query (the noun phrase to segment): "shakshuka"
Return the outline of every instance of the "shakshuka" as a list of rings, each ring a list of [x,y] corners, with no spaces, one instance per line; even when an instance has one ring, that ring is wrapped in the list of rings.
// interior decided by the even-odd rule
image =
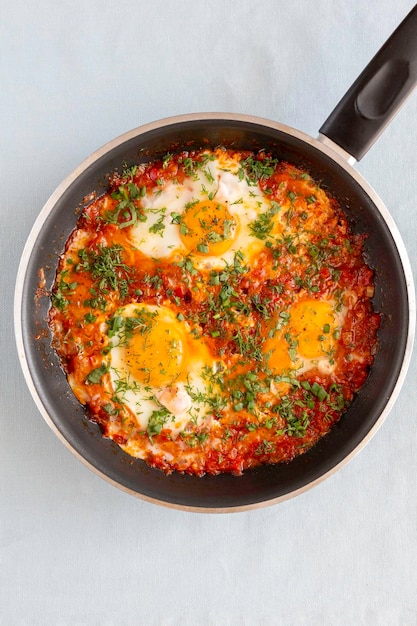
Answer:
[[[363,236],[350,232],[347,220],[338,203],[306,172],[263,152],[255,153],[218,149],[168,154],[160,160],[127,167],[110,175],[108,190],[85,206],[62,254],[51,296],[50,323],[54,345],[76,398],[87,407],[89,418],[100,425],[102,432],[132,456],[168,473],[175,471],[197,474],[240,473],[259,464],[287,462],[310,448],[334,426],[365,381],[375,353],[380,316],[372,309],[373,273],[363,259]]]

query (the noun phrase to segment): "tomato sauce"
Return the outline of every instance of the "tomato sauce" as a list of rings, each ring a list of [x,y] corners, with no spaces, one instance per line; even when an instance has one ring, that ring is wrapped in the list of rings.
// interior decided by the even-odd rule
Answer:
[[[130,167],[110,175],[108,191],[85,208],[64,248],[51,296],[50,322],[54,345],[77,399],[87,407],[89,418],[99,424],[103,433],[128,453],[167,473],[175,471],[197,474],[239,473],[261,464],[287,462],[309,449],[338,422],[366,379],[376,351],[380,316],[372,308],[373,273],[363,260],[363,235],[351,234],[346,217],[338,205],[306,172],[265,154],[220,151],[182,152],[154,162]],[[128,342],[126,312],[133,304],[140,311],[169,310],[189,343],[211,357],[200,372],[204,393],[182,373],[158,388],[134,381],[122,393],[113,358],[124,327],[123,341]],[[234,205],[249,203],[255,194],[262,209],[248,209],[245,225],[236,212],[243,243],[236,248],[232,262],[211,265],[204,260],[210,240],[232,237],[229,218],[224,218],[224,236],[200,219],[203,234],[197,247],[190,251],[167,238],[165,250],[158,256],[149,255],[133,237],[140,227],[161,246],[168,229],[177,226],[184,242],[188,234],[182,213],[157,203],[159,194],[197,184],[208,205],[210,192],[220,211],[227,202],[226,184],[243,192]],[[159,400],[168,392],[177,403],[181,393],[192,405],[179,416]],[[153,404],[148,417],[130,399],[142,385]],[[143,332],[155,332],[148,324]],[[229,200],[228,210],[235,210]]]

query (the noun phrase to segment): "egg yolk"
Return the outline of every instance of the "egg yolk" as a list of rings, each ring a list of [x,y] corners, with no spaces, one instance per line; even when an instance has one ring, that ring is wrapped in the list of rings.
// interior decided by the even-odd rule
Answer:
[[[330,354],[334,346],[335,315],[331,303],[325,301],[307,300],[294,304],[289,311],[289,319],[286,325],[265,340],[263,347],[264,353],[267,357],[267,363],[272,372],[280,374],[286,370],[300,366],[300,358],[316,359]]]
[[[264,343],[263,348],[264,354],[266,354],[268,358],[267,363],[272,372],[276,374],[280,374],[284,371],[289,369],[294,366],[289,353],[289,344],[281,334],[275,334],[274,336],[267,339]]]
[[[180,226],[180,236],[182,241],[188,250],[201,255],[219,256],[226,252],[232,244],[237,234],[237,221],[226,206],[213,200],[206,199],[196,202],[187,207],[183,214]]]
[[[297,303],[291,307],[290,314],[289,332],[298,341],[297,350],[300,355],[309,358],[318,358],[330,352],[334,345],[333,332],[335,328],[335,317],[332,306],[329,302],[323,301],[308,300]]]
[[[162,386],[173,382],[180,377],[184,351],[181,328],[171,320],[158,319],[156,323],[148,328],[143,332],[135,332],[124,349],[124,361],[134,379],[143,384],[156,387]]]

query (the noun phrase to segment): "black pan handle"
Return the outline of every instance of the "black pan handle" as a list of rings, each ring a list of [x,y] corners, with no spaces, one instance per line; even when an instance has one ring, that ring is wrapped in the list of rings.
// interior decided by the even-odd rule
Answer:
[[[417,83],[417,4],[373,58],[329,116],[320,129],[320,133],[330,139],[359,161],[369,149],[401,107]]]

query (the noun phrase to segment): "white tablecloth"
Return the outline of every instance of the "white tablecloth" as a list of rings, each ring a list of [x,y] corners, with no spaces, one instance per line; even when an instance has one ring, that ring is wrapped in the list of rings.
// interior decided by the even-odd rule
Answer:
[[[238,0],[62,1],[2,0],[0,8],[0,171],[1,181],[0,260],[1,368],[0,383],[0,626],[31,625],[307,626],[412,626],[417,624],[417,395],[415,355],[399,400],[381,429],[360,455],[321,485],[296,498],[268,508],[225,515],[195,514],[164,508],[133,498],[102,480],[77,460],[46,426],[27,389],[16,355],[12,322],[14,282],[21,251],[34,220],[52,191],[84,158],[113,137],[149,121],[181,113],[204,111],[227,111],[252,114],[280,121],[315,136],[322,122],[374,53],[412,7],[412,0],[294,0],[286,2]],[[403,236],[415,272],[417,264],[417,92],[357,168],[369,181],[389,208]]]

